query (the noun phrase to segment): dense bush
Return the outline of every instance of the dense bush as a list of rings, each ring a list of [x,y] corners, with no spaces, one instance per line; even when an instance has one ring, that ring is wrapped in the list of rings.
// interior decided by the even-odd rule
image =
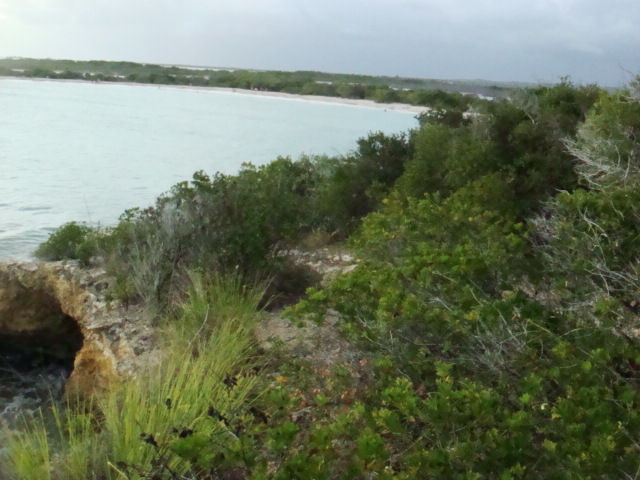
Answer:
[[[96,232],[91,227],[73,222],[68,222],[59,228],[49,236],[48,240],[42,243],[34,253],[36,257],[43,260],[52,261],[67,259],[78,259],[81,263],[86,264],[95,253],[96,249],[93,234]]]
[[[318,215],[315,226],[323,228],[338,238],[348,236],[357,226],[361,218],[377,209],[393,184],[404,172],[405,164],[413,153],[413,141],[409,135],[399,134],[388,136],[378,131],[358,140],[358,149],[352,154],[342,158],[325,159],[316,166],[320,175],[316,188],[314,207]]]
[[[515,91],[510,98],[489,104],[485,112],[466,117],[459,111],[435,112],[421,116],[422,127],[415,140],[415,154],[406,166],[407,173],[398,181],[397,190],[405,197],[419,197],[426,193],[439,193],[446,196],[488,174],[499,174],[510,186],[513,211],[517,211],[523,217],[540,208],[541,203],[560,190],[573,190],[577,185],[578,179],[574,168],[575,158],[565,149],[565,140],[572,137],[590,107],[598,98],[600,91],[595,87],[575,87],[567,81],[556,86],[542,88],[535,91]]]
[[[583,191],[573,166],[576,159],[563,150],[564,141],[576,131],[594,97],[594,90],[563,84],[509,104],[496,105],[491,116],[474,119],[469,127],[427,123],[415,139],[416,153],[381,210],[366,217],[355,244],[362,261],[354,272],[335,281],[330,288],[314,290],[296,309],[320,319],[326,307],[340,312],[344,332],[369,352],[377,369],[376,386],[361,397],[362,409],[354,406],[339,428],[349,445],[367,445],[366,451],[354,450],[349,461],[335,459],[332,470],[359,474],[374,471],[384,478],[541,478],[632,477],[637,469],[639,416],[636,411],[640,385],[637,367],[640,356],[636,335],[638,306],[637,275],[638,201],[634,174],[598,190]],[[588,116],[587,125],[604,125],[604,118],[618,118],[617,126],[600,129],[592,142],[621,142],[621,151],[635,152],[630,135],[622,139],[619,132],[629,132],[640,118],[629,94],[614,111],[601,106]],[[609,105],[610,98],[604,93],[600,105]],[[561,186],[571,191],[552,197]]]
[[[174,186],[170,192],[159,198],[155,206],[143,210],[135,209],[126,213],[103,241],[107,265],[123,287],[123,296],[138,297],[148,302],[167,301],[180,290],[187,271],[194,268],[221,272],[234,271],[250,276],[266,277],[274,273],[282,259],[277,253],[295,241],[305,223],[307,214],[310,161],[304,159],[298,162],[282,158],[260,168],[246,164],[237,176],[216,175],[213,179],[201,172],[195,174],[192,182],[183,182]]]
[[[405,161],[411,156],[412,144],[409,135],[387,135],[374,133],[359,140],[357,150],[346,157],[301,158],[296,161],[283,157],[259,168],[245,163],[237,175],[216,175],[212,177],[198,171],[191,182],[180,182],[146,209],[135,208],[125,212],[116,226],[97,230],[71,222],[55,232],[36,252],[39,258],[53,260],[72,258],[87,263],[91,257],[99,256],[115,279],[111,294],[118,300],[140,300],[147,304],[167,305],[179,297],[187,278],[187,272],[195,268],[222,273],[232,271],[250,278],[273,279],[271,293],[302,294],[312,277],[300,269],[292,267],[282,253],[311,234],[323,232],[331,242],[345,238],[358,224],[360,218],[376,209],[397,178],[403,174]],[[294,273],[296,278],[284,279]]]

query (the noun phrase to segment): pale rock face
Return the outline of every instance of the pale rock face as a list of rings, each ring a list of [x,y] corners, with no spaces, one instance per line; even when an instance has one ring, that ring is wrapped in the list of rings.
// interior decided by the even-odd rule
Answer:
[[[104,271],[82,269],[72,263],[42,263],[21,262],[17,263],[0,263],[0,346],[11,344],[37,345],[51,357],[75,355],[74,368],[66,386],[67,393],[86,395],[108,387],[112,382],[127,378],[134,378],[137,372],[158,361],[159,355],[153,336],[151,320],[135,307],[125,308],[119,305],[109,305],[104,296],[109,280]]]

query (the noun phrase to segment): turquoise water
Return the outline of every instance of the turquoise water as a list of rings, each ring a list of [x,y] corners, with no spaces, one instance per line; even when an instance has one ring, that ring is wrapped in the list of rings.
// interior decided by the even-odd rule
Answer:
[[[135,85],[79,83],[0,78],[0,259],[25,259],[58,225],[73,220],[102,225],[113,224],[126,208],[151,205],[157,196],[179,181],[190,179],[195,170],[235,174],[244,161],[259,165],[281,156],[297,157],[301,154],[345,154],[356,147],[356,140],[371,131],[391,133],[405,131],[418,125],[415,115],[407,112],[219,91]]]

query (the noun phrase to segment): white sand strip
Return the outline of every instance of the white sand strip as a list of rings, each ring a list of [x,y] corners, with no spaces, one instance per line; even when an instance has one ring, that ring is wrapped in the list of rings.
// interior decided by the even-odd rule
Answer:
[[[88,80],[35,78],[8,76],[10,77],[0,77],[0,81],[4,79],[36,81],[45,81],[66,82],[105,85],[122,85],[144,87],[183,89],[209,91],[247,95],[265,96],[307,101],[339,104],[370,108],[399,111],[415,114],[419,114],[429,111],[429,107],[398,103],[378,103],[372,100],[360,99],[353,99],[338,97],[332,97],[313,95],[300,95],[281,92],[251,90],[236,88],[195,86],[160,84],[154,84],[127,82],[92,82]]]

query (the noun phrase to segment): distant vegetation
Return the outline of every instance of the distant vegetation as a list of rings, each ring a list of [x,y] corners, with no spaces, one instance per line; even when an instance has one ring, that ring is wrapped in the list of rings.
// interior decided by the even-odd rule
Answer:
[[[285,354],[237,351],[223,358],[207,333],[198,336],[198,350],[185,349],[185,357],[195,364],[210,356],[223,367],[202,398],[191,388],[164,390],[158,385],[175,385],[189,367],[173,358],[159,384],[126,386],[112,400],[65,412],[64,421],[47,431],[38,418],[25,431],[12,433],[8,467],[13,478],[203,479],[400,479],[637,478],[640,451],[640,289],[640,79],[614,94],[592,86],[576,86],[566,80],[556,86],[514,91],[505,99],[489,103],[468,116],[451,109],[422,116],[420,128],[403,135],[372,134],[358,142],[358,150],[344,157],[281,158],[264,167],[245,166],[238,175],[209,177],[201,171],[160,198],[152,208],[127,211],[116,227],[96,229],[70,224],[53,234],[40,250],[42,257],[100,262],[117,280],[111,295],[115,301],[142,301],[170,317],[168,345],[181,345],[216,311],[213,333],[229,327],[222,339],[243,341],[253,319],[237,304],[257,306],[256,295],[241,285],[274,278],[269,296],[304,283],[304,273],[287,262],[283,252],[312,238],[347,245],[361,261],[355,270],[322,287],[309,288],[304,299],[287,310],[294,322],[322,321],[327,311],[339,315],[338,329],[363,352],[357,367],[343,363],[326,370]],[[210,380],[200,366],[194,367],[191,385]],[[158,412],[165,421],[150,422],[146,412]],[[185,325],[185,337],[175,336],[180,325]],[[228,402],[221,387],[228,378]],[[225,288],[234,294],[207,294]]]
[[[326,73],[310,71],[287,72],[283,71],[262,71],[235,69],[216,69],[157,65],[125,62],[56,60],[0,58],[0,76],[11,76],[35,78],[66,79],[113,82],[130,82],[152,84],[222,87],[311,95],[328,96],[358,99],[368,99],[383,103],[396,102],[440,108],[451,108],[466,109],[476,96],[494,97],[503,95],[507,90],[508,84],[495,85],[479,81],[450,81],[409,78]]]

